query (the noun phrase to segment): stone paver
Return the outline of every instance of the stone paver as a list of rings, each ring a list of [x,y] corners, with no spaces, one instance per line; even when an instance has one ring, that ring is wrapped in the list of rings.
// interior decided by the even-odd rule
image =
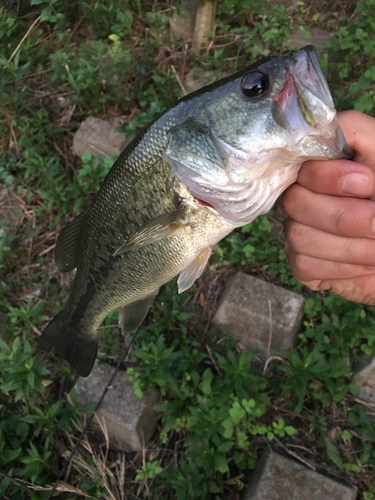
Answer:
[[[355,500],[357,495],[356,488],[346,485],[326,476],[316,472],[308,468],[304,465],[272,451],[267,450],[263,455],[259,463],[253,472],[246,491],[243,500]]]
[[[140,451],[145,443],[149,441],[154,431],[159,414],[153,408],[160,399],[160,393],[156,390],[145,391],[141,400],[134,394],[133,385],[124,371],[118,371],[112,386],[107,393],[102,404],[97,413],[99,419],[104,419],[108,432],[111,447],[127,451]],[[100,364],[96,362],[90,375],[86,378],[80,378],[75,386],[79,406],[97,402],[114,370],[114,368],[106,364]]]
[[[124,149],[131,139],[127,139],[125,134],[115,132],[115,130],[121,123],[120,119],[115,119],[108,121],[93,117],[88,117],[81,123],[80,127],[75,134],[73,140],[73,152],[78,156],[85,154],[99,155],[103,157],[114,155],[119,155]]]
[[[292,349],[296,334],[300,326],[302,318],[304,298],[300,295],[243,273],[236,273],[229,281],[226,287],[213,320],[216,325],[227,328],[234,335],[248,348],[256,346],[264,353],[268,353],[268,346],[270,341],[270,352]]]
[[[367,359],[367,363],[358,371],[354,377],[354,383],[359,387],[359,393],[358,398],[374,406],[375,410],[375,356],[371,356],[373,357]]]
[[[181,9],[184,14],[180,16],[176,13],[170,20],[170,26],[171,32],[179,38],[187,42],[192,42],[193,49],[198,49],[203,46],[207,46],[209,42],[209,39],[205,37],[206,33],[214,30],[215,1],[206,0],[205,2],[198,1],[192,2],[182,2]]]
[[[179,17],[176,12],[169,21],[172,34],[176,35],[179,39],[186,41],[191,41],[194,36],[194,24],[197,8],[197,2],[182,2],[181,7],[184,14]]]

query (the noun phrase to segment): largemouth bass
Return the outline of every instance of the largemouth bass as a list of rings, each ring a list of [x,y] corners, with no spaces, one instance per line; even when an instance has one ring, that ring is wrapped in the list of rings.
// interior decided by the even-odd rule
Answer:
[[[251,222],[259,215],[268,212],[279,195],[295,181],[301,164],[308,159],[345,158],[351,154],[338,123],[329,88],[321,70],[313,47],[308,46],[294,55],[266,59],[183,98],[156,120],[124,150],[106,177],[91,206],[62,230],[57,241],[55,253],[56,263],[62,272],[77,270],[66,307],[53,318],[40,337],[39,348],[46,350],[54,348],[57,355],[67,360],[84,377],[90,373],[97,354],[98,330],[105,317],[119,307],[121,325],[124,333],[132,333],[138,329],[161,286],[178,275],[179,292],[188,289],[204,270],[213,246],[235,228]]]

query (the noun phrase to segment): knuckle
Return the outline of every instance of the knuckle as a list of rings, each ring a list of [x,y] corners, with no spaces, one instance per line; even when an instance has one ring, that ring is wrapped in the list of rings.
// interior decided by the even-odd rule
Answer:
[[[311,290],[316,291],[322,290],[321,285],[322,281],[320,280],[312,280],[308,281],[302,282],[303,285],[307,287]]]
[[[306,256],[296,252],[292,249],[290,247],[286,246],[284,250],[290,266],[293,276],[299,281],[303,283],[308,282],[314,279],[311,272],[312,271],[311,267],[308,262],[310,258]]]
[[[350,117],[349,115],[350,120],[356,122],[360,122],[363,118],[365,115],[364,113],[358,110],[351,110],[350,113]]]
[[[307,233],[309,228],[308,227],[293,220],[289,219],[287,222],[285,230],[286,234],[286,238],[288,243],[293,250],[297,252],[303,248],[306,241]]]
[[[298,191],[299,186],[297,184],[293,184],[283,193],[282,198],[283,206],[288,215],[293,212],[293,207],[295,206],[296,202],[296,198]]]
[[[351,123],[351,124],[360,122],[363,119],[364,113],[360,111],[356,110],[347,110],[349,111],[344,111],[339,113],[339,118],[340,122],[344,122],[346,121]]]
[[[335,230],[336,234],[342,235],[346,235],[348,231],[348,226],[350,226],[352,221],[352,214],[350,210],[348,210],[348,208],[345,204],[340,207],[335,216]]]
[[[358,265],[375,267],[375,242],[372,240],[361,238],[348,238],[346,249],[347,261]]]

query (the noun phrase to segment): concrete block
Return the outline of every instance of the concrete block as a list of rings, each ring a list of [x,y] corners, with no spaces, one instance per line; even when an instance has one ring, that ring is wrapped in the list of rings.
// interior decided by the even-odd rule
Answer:
[[[257,346],[261,352],[267,353],[269,344],[271,353],[276,351],[292,349],[296,334],[300,326],[302,318],[304,298],[300,295],[240,272],[235,274],[229,281],[226,287],[213,320],[214,324],[226,328],[247,347]]]
[[[366,364],[358,371],[354,377],[353,381],[359,389],[358,398],[370,404],[375,406],[375,356],[367,358]]]
[[[153,409],[154,405],[160,401],[160,393],[156,390],[145,391],[141,400],[134,394],[133,385],[124,371],[118,371],[112,386],[107,393],[102,404],[97,413],[98,417],[104,421],[107,428],[111,447],[126,451],[140,451],[144,445],[149,441],[155,429],[156,422],[160,414]],[[95,363],[93,370],[87,378],[79,378],[75,386],[79,406],[97,402],[113,372],[114,368],[106,364]]]
[[[192,40],[194,36],[194,26],[197,8],[197,2],[191,2],[187,1],[181,3],[181,9],[184,15],[178,16],[176,12],[169,20],[171,32],[179,38],[187,42]]]
[[[104,120],[94,117],[88,117],[81,123],[80,127],[74,135],[73,142],[73,152],[78,156],[85,154],[99,155],[103,157],[114,155],[119,155],[125,148],[131,139],[127,139],[125,134],[115,132],[115,129],[122,124],[120,119],[113,119],[109,121]]]
[[[355,500],[357,495],[357,489],[339,482],[334,479],[318,473],[308,468],[302,464],[271,451],[267,450],[263,455],[259,463],[254,470],[243,499],[245,500]]]
[[[208,32],[212,32],[214,29],[215,1],[207,0],[204,2],[198,1],[182,2],[181,9],[184,14],[178,17],[177,12],[170,20],[170,26],[172,34],[174,34],[179,38],[187,42],[192,42],[193,48],[198,49],[203,46],[208,46],[209,40],[205,36]]]

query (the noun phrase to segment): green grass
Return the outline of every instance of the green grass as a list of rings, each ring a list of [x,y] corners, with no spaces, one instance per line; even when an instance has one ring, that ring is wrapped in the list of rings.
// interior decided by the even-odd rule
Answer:
[[[270,54],[279,54],[295,28],[308,35],[309,25],[338,32],[338,41],[327,46],[328,59],[322,55],[338,109],[356,108],[375,115],[374,73],[375,69],[375,0],[360,0],[354,13],[353,2],[325,1],[317,12],[313,2],[298,2],[294,9],[279,5],[272,7],[264,2],[223,0],[217,7],[213,47],[198,54],[168,31],[168,18],[181,7],[177,2],[104,1],[22,0],[10,1],[0,8],[0,96],[0,181],[11,189],[26,203],[21,226],[0,239],[0,311],[7,315],[7,324],[1,327],[0,360],[0,497],[13,500],[45,499],[49,491],[41,490],[54,481],[82,426],[74,401],[66,399],[76,377],[65,363],[35,351],[37,335],[66,300],[71,279],[58,272],[53,262],[53,242],[62,225],[88,205],[112,163],[111,159],[99,161],[87,155],[77,160],[70,151],[73,134],[86,115],[125,117],[124,131],[130,135],[155,118],[181,95],[172,64],[181,78],[194,66],[230,72]],[[362,356],[373,354],[375,309],[304,289],[293,277],[282,250],[280,216],[276,210],[228,236],[214,248],[209,271],[188,291],[179,296],[174,282],[163,287],[140,333],[128,369],[137,394],[156,386],[163,395],[161,422],[143,461],[110,452],[103,456],[100,439],[89,435],[72,462],[71,470],[57,498],[122,498],[120,491],[143,498],[187,500],[237,498],[261,452],[270,443],[288,448],[327,472],[356,486],[362,499],[375,500],[375,421],[358,402],[350,374]],[[270,363],[266,372],[254,352],[242,353],[233,339],[225,338],[209,324],[226,276],[238,269],[306,295],[303,324],[295,350]],[[124,348],[114,312],[104,323],[99,352],[112,363]],[[120,464],[126,463],[126,483],[121,483]]]

